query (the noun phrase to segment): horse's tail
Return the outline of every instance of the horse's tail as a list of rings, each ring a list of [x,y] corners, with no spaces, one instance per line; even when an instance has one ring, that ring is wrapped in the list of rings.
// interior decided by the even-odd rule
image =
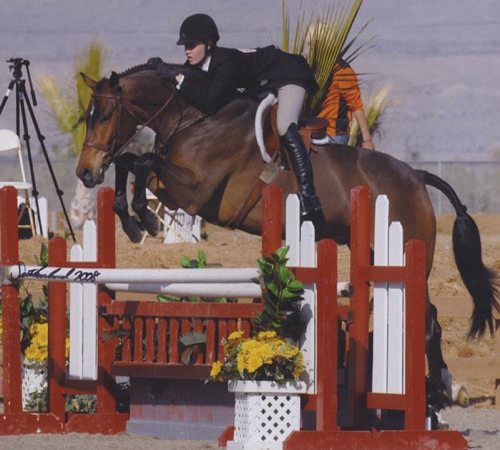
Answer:
[[[463,281],[474,301],[474,306],[469,333],[469,338],[481,337],[485,332],[487,324],[491,334],[494,330],[493,319],[493,309],[500,313],[498,274],[483,265],[480,235],[477,225],[473,219],[467,212],[466,206],[462,204],[453,188],[441,178],[424,170],[416,170],[422,177],[425,184],[435,187],[447,197],[456,211],[457,216],[453,228],[453,247],[456,264]]]

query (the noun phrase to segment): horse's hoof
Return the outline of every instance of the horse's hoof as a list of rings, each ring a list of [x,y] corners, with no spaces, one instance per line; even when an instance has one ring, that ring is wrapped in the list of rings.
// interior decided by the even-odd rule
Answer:
[[[143,232],[139,231],[139,232],[134,231],[132,232],[126,232],[127,235],[132,243],[140,243],[142,239],[143,235]]]
[[[148,210],[147,212],[140,216],[140,220],[141,226],[153,237],[157,236],[160,231],[160,222],[157,216]]]
[[[453,403],[465,408],[469,406],[470,402],[470,401],[467,390],[464,386],[458,384],[454,384],[452,387],[452,397]]]
[[[442,419],[442,417],[440,411],[436,411],[438,412],[434,412],[431,416],[431,429],[434,430],[448,430],[450,427],[448,423]]]
[[[136,243],[137,243],[141,242],[143,235],[143,231],[140,226],[138,222],[134,219],[132,219],[125,225],[127,226],[123,226],[123,229],[126,235],[127,235],[131,242]]]

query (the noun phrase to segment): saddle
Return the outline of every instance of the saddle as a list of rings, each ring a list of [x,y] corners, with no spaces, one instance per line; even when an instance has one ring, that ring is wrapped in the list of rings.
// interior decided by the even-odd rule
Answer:
[[[273,94],[269,94],[260,104],[256,112],[255,121],[255,129],[256,139],[260,149],[262,157],[265,162],[271,162],[271,160],[275,160],[287,161],[286,153],[282,147],[277,129],[277,99]],[[327,143],[326,127],[328,123],[326,119],[322,118],[301,118],[298,124],[301,137],[308,152],[314,151],[313,145],[321,145]]]
[[[245,201],[240,205],[233,218],[225,225],[234,228],[241,224],[249,212],[255,205],[260,197],[262,188],[273,180],[279,170],[279,166],[288,169],[290,166],[287,153],[284,150],[280,140],[277,128],[277,98],[271,93],[261,101],[257,109],[255,119],[255,132],[256,138],[263,160],[267,163],[265,168],[255,182],[248,194]],[[322,118],[314,118],[312,119],[303,119],[299,120],[299,132],[306,148],[308,152],[315,151],[314,145],[323,145],[329,142],[326,134],[327,120]]]

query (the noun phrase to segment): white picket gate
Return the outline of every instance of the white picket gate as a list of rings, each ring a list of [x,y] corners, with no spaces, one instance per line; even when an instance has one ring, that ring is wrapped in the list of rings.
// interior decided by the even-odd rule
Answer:
[[[97,285],[88,283],[70,283],[70,313],[69,318],[70,328],[69,378],[84,379],[97,380]],[[87,220],[84,225],[83,232],[83,248],[77,244],[73,245],[70,252],[70,261],[75,262],[81,261],[92,262],[97,260],[97,238],[95,222]]]
[[[379,393],[404,393],[405,353],[405,337],[404,333],[405,311],[404,305],[405,299],[405,290],[402,282],[390,283],[378,282],[374,284],[373,333],[373,356],[372,379],[372,391]],[[389,202],[387,196],[381,195],[376,198],[375,209],[374,262],[375,266],[404,266],[403,239],[403,229],[399,222],[389,223]]]

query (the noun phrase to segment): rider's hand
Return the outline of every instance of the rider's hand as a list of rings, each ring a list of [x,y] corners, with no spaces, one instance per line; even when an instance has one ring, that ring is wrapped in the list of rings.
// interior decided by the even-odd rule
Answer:
[[[162,60],[160,57],[153,57],[148,59],[147,64],[150,65],[155,66],[155,67],[164,62]]]
[[[157,66],[156,70],[158,71],[160,78],[162,81],[166,81],[174,83],[178,83],[176,77],[177,73],[166,63],[163,62]]]

